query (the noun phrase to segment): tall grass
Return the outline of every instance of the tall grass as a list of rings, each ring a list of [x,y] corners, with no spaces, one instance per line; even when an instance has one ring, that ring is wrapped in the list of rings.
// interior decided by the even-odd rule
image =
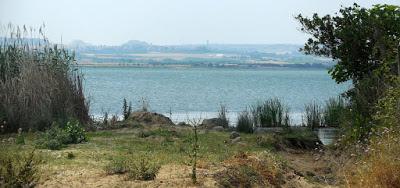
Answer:
[[[342,97],[338,96],[340,97],[331,98],[326,102],[326,106],[324,108],[323,116],[324,124],[325,126],[334,127],[339,127],[341,119],[343,118],[343,113],[344,113],[346,109],[346,105],[345,101]]]
[[[289,126],[290,122],[289,115],[289,108],[281,102],[282,101],[277,98],[273,98],[275,99],[269,99],[262,103],[259,103],[251,107],[251,115],[252,113],[254,123],[256,127],[285,127]]]
[[[254,125],[253,118],[251,114],[251,113],[246,110],[240,113],[239,112],[237,123],[236,130],[239,132],[249,133],[253,133],[254,129]]]
[[[227,109],[225,105],[221,104],[220,107],[218,114],[218,118],[220,122],[220,124],[219,122],[220,126],[225,127],[223,128],[228,128],[229,126],[229,121],[227,117],[227,113],[228,113]]]
[[[303,126],[305,126],[313,130],[316,128],[323,126],[323,112],[322,108],[319,104],[314,101],[306,105],[305,106],[305,110],[303,116],[302,115]]]
[[[14,132],[19,128],[28,129],[42,130],[50,126],[55,121],[61,121],[65,122],[72,118],[78,119],[81,123],[85,123],[89,121],[88,108],[88,104],[84,97],[82,83],[82,75],[76,68],[75,63],[74,54],[56,45],[51,45],[43,33],[44,26],[40,27],[38,31],[32,28],[20,27],[9,24],[0,31],[4,37],[0,38],[0,120],[7,122],[6,132]]]

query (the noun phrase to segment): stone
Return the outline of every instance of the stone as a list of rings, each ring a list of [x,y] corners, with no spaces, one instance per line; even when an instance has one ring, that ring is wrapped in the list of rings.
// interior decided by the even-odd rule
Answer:
[[[224,128],[221,126],[215,126],[217,127],[213,127],[212,130],[217,131],[224,131]]]
[[[200,126],[208,129],[212,129],[214,127],[221,126],[222,122],[223,121],[219,118],[211,118],[209,119],[204,119],[201,124]]]
[[[230,139],[234,139],[241,136],[240,135],[238,132],[234,131],[232,133],[231,131],[230,138]]]
[[[128,123],[129,121],[145,125],[174,125],[174,124],[171,120],[171,119],[161,114],[156,113],[152,112],[134,112],[132,113],[131,113],[128,119]]]
[[[233,144],[237,143],[241,141],[241,137],[237,137],[231,140],[232,145]]]

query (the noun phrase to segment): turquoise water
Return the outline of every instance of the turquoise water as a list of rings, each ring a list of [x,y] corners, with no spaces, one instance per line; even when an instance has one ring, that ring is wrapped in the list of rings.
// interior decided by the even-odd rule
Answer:
[[[338,95],[349,88],[349,84],[337,84],[331,79],[326,70],[313,70],[278,68],[272,69],[238,69],[196,68],[144,68],[122,67],[82,67],[85,78],[84,83],[86,94],[90,100],[90,111],[93,116],[100,116],[104,111],[113,114],[121,114],[122,102],[123,98],[133,102],[134,108],[138,108],[142,97],[146,98],[149,102],[151,110],[168,115],[172,112],[172,119],[177,122],[194,117],[208,118],[214,116],[221,103],[227,105],[230,118],[234,121],[236,114],[251,104],[273,97],[280,97],[290,108],[293,122],[299,123],[305,104],[314,100],[321,103],[330,97]]]

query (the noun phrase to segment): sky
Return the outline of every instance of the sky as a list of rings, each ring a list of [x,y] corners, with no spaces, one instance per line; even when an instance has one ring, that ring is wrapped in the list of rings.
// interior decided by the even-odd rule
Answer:
[[[391,4],[400,5],[400,0],[360,0],[356,1],[350,0],[107,0],[0,0],[0,24],[12,23],[16,25],[24,25],[37,27],[45,23],[47,37],[53,42],[62,42],[66,44],[74,40],[82,40],[93,44],[118,45],[130,40],[140,40],[159,45],[198,44],[212,43],[225,44],[301,44],[307,39],[307,35],[299,31],[300,26],[293,17],[298,14],[311,15],[315,12],[321,14],[332,14],[338,11],[341,5],[348,6],[355,2],[365,7],[370,7],[374,4]]]

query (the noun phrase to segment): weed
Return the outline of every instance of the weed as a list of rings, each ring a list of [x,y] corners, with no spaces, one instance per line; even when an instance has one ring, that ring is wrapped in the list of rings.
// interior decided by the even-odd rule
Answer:
[[[0,156],[0,183],[1,187],[34,187],[38,179],[38,165],[40,162],[34,151],[28,153],[23,151],[13,152],[2,150]]]
[[[220,107],[218,114],[219,126],[221,126],[225,128],[228,128],[229,126],[229,121],[227,117],[227,110],[226,106],[221,104]]]
[[[236,129],[239,132],[249,133],[253,133],[253,119],[251,115],[248,111],[242,111],[238,116],[237,124]]]
[[[305,107],[305,111],[302,117],[303,125],[313,130],[323,125],[323,115],[321,106],[315,102],[313,102],[311,103],[306,105]]]
[[[253,117],[255,126],[258,127],[288,127],[290,123],[289,114],[289,108],[286,107],[278,98],[276,98],[267,100],[263,103],[259,103],[251,107],[251,113]]]

